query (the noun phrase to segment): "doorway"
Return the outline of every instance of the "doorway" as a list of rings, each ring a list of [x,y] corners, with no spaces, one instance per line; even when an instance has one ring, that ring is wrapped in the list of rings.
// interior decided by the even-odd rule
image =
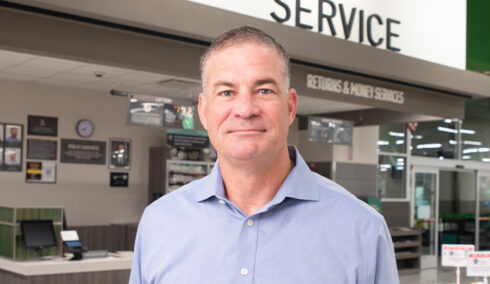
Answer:
[[[481,239],[480,249],[484,247],[490,250],[490,173],[483,174],[476,171],[448,169],[433,167],[413,166],[412,173],[413,226],[422,230],[422,245],[421,268],[437,268],[440,262],[439,257],[442,244],[474,244],[478,246],[477,241]],[[477,197],[477,187],[479,193]]]

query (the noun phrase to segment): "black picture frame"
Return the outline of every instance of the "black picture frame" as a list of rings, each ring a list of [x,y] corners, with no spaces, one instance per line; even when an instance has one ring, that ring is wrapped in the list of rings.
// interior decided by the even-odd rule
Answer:
[[[33,139],[27,139],[27,159],[48,160],[57,160],[57,140]]]
[[[48,136],[57,137],[58,135],[58,117],[39,116],[33,115],[28,115],[28,121],[27,134],[30,135]]]
[[[113,187],[128,187],[129,181],[129,173],[125,172],[111,172],[110,175],[110,186]]]
[[[23,125],[15,123],[8,123],[0,122],[0,130],[2,133],[0,143],[0,171],[18,172],[22,171],[23,157]]]
[[[107,143],[103,141],[83,140],[75,139],[61,139],[60,158],[61,163],[91,164],[96,165],[105,165],[106,161],[106,151]]]

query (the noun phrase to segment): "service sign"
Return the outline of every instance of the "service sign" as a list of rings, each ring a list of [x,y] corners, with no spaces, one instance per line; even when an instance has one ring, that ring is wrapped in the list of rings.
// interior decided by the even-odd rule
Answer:
[[[469,253],[467,259],[467,276],[477,276],[486,277],[490,276],[490,251],[474,251],[476,252]]]
[[[188,0],[198,3],[285,25],[292,26],[320,34],[388,50],[421,59],[461,69],[466,69],[466,1],[430,0],[403,0],[399,1],[385,0],[250,0],[246,1],[238,0]]]
[[[474,252],[475,250],[474,245],[442,245],[442,266],[461,267],[465,267],[467,264],[466,256],[467,252]]]

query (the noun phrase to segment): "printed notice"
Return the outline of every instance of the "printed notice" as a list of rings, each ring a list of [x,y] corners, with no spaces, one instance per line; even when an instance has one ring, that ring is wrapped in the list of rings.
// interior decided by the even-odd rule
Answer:
[[[442,245],[442,266],[463,267],[467,265],[466,254],[468,252],[474,252],[474,245]]]
[[[476,252],[469,253],[467,259],[467,276],[479,276],[486,277],[490,276],[490,251],[474,251]]]

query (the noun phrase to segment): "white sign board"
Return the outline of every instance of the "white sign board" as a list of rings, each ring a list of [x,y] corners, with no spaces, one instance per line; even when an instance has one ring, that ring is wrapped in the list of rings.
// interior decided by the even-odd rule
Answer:
[[[474,252],[475,250],[474,245],[442,245],[442,266],[460,267],[464,267],[467,265],[466,254],[468,252]]]
[[[490,251],[474,251],[476,252],[469,253],[467,259],[467,276],[481,276],[486,277],[490,276]]]
[[[385,0],[250,0],[246,1],[238,0],[187,0],[194,2],[278,23],[296,27],[321,34],[398,52],[405,55],[461,69],[466,69],[466,1],[428,0],[403,0],[399,1]]]
[[[78,241],[79,239],[79,238],[78,234],[76,230],[65,230],[60,232],[61,233],[61,237],[62,241]]]

